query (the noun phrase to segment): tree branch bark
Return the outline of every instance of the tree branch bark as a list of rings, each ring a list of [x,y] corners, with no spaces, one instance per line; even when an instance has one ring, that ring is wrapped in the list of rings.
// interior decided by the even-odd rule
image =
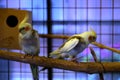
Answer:
[[[63,39],[67,39],[71,36],[59,35],[47,34],[39,34],[39,37],[46,38],[54,38]]]
[[[49,58],[37,56],[36,55],[33,59],[32,56],[27,56],[24,58],[23,59],[24,54],[22,54],[14,52],[9,52],[1,50],[0,51],[0,58],[5,59],[16,61],[26,63],[34,64],[40,66],[51,68],[56,68],[68,70],[79,72],[93,73],[112,72],[120,72],[120,63],[118,62],[101,62],[103,63],[95,62],[97,63],[93,62],[84,62],[76,63],[69,61],[62,60]],[[104,65],[104,70],[103,68]]]

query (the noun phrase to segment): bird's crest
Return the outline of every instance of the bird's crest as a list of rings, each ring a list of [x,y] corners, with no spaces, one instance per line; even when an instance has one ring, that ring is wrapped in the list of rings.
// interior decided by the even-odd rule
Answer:
[[[23,19],[19,25],[19,29],[25,27],[23,26],[27,26],[32,27],[30,23],[27,23],[27,22],[29,18],[28,14],[26,14],[24,19]]]
[[[91,28],[93,27],[90,27],[90,31],[92,35],[96,36],[96,32]]]

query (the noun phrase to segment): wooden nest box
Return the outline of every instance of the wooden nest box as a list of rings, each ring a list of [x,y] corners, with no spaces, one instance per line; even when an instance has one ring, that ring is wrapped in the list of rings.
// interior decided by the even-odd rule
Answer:
[[[32,22],[31,17],[31,12],[24,10],[10,9],[0,9],[0,48],[15,49],[20,49],[18,41],[18,34],[19,34],[18,30],[18,26],[21,22],[26,16],[27,14],[29,16],[29,20],[27,22],[31,23]]]

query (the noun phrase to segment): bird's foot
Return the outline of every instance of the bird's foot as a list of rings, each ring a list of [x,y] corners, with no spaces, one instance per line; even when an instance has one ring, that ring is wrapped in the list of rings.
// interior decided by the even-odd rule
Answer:
[[[77,63],[78,63],[77,58],[72,58],[70,61]]]
[[[38,55],[31,55],[32,59],[36,56]]]
[[[34,55],[32,55],[32,60],[34,57]]]
[[[72,58],[71,61],[76,63],[80,63],[79,62],[78,60],[84,56],[81,56],[77,58]]]
[[[26,58],[24,57],[28,56],[28,54],[24,54],[26,55],[22,56],[22,58]]]

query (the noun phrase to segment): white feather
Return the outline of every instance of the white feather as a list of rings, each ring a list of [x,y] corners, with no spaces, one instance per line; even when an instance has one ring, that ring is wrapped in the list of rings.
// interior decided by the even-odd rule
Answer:
[[[74,48],[78,43],[80,41],[76,38],[72,38],[74,39],[71,39],[64,43],[64,47],[63,45],[62,48],[61,47],[60,52],[67,52]]]

